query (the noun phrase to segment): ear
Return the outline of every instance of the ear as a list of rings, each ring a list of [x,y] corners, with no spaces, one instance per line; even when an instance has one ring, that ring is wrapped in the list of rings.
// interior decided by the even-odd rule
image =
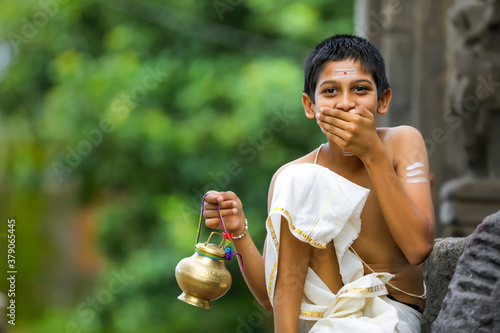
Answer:
[[[390,102],[392,98],[392,90],[390,89],[386,89],[378,102],[378,106],[377,111],[379,114],[385,114],[388,110]]]
[[[316,113],[314,107],[314,105],[310,98],[308,94],[304,93],[302,95],[302,101],[304,108],[306,117],[310,119],[314,119],[316,117]]]

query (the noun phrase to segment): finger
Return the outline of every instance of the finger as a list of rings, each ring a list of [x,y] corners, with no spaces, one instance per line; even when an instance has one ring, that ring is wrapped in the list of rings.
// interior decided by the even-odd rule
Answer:
[[[346,144],[345,140],[341,137],[325,130],[326,129],[321,128],[323,132],[332,142],[338,146],[343,150],[347,149],[346,148]]]
[[[357,105],[355,109],[350,111],[349,113],[352,114],[356,114],[364,118],[372,120],[374,117],[372,113],[366,107],[362,105]]]
[[[203,214],[205,218],[214,218],[219,217],[219,212],[216,210],[205,210]],[[220,210],[220,214],[222,217],[231,215],[235,215],[238,212],[236,208],[231,208],[233,209],[226,209]]]
[[[333,108],[321,107],[319,111],[322,115],[333,117],[337,119],[342,120],[346,122],[352,121],[355,116],[352,114],[348,112],[334,109]]]
[[[318,113],[316,116],[319,125],[321,122],[332,125],[342,129],[346,129],[348,122],[339,118],[338,118],[328,115],[322,113]]]
[[[227,209],[235,207],[237,207],[237,203],[235,201],[229,200],[228,201],[224,201],[217,204],[205,203],[204,208],[206,210],[217,210],[217,207],[219,207],[219,209]]]
[[[349,135],[344,132],[340,133],[336,132],[340,130],[338,129],[331,129],[327,130],[322,127],[320,127],[324,134],[338,146],[343,150],[346,150],[346,148],[347,143],[343,136]]]
[[[220,219],[216,218],[209,218],[211,219],[206,219],[206,221],[205,225],[210,228],[215,229],[222,229],[222,226],[220,222]]]
[[[222,195],[220,192],[214,191],[209,191],[205,197],[205,202],[208,203],[216,204],[223,201],[224,200]]]
[[[234,192],[230,191],[225,191],[227,192],[221,192],[221,196],[222,195],[224,200],[236,200],[238,198],[236,194]]]
[[[330,134],[337,137],[343,141],[346,135],[346,131],[345,130],[334,125],[329,124],[325,122],[320,122],[319,125],[324,131],[325,135],[326,134],[325,131]]]

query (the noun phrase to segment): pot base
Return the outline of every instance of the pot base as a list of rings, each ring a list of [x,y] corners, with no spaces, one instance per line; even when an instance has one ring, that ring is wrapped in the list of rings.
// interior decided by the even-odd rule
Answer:
[[[187,294],[183,292],[179,297],[178,295],[178,299],[189,304],[199,307],[207,309],[211,309],[211,306],[210,301],[204,300]]]

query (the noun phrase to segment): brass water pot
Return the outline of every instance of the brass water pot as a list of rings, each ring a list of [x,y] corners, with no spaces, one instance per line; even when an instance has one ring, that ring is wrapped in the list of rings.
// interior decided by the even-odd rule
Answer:
[[[208,243],[212,235],[217,232],[212,232],[206,243],[197,243],[195,247],[195,253],[190,257],[182,259],[176,267],[175,272],[176,279],[179,286],[183,292],[178,299],[192,305],[207,309],[211,309],[210,301],[217,299],[224,295],[230,289],[232,280],[231,276],[225,265],[225,258],[226,254],[222,244],[218,246],[214,244]]]

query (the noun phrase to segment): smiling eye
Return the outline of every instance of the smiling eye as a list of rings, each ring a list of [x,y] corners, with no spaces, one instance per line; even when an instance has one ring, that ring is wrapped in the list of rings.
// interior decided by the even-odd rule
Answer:
[[[354,91],[359,92],[363,92],[368,90],[366,88],[361,86],[358,86],[354,88]]]
[[[335,93],[336,89],[333,88],[329,88],[325,90],[325,92],[331,94]]]

